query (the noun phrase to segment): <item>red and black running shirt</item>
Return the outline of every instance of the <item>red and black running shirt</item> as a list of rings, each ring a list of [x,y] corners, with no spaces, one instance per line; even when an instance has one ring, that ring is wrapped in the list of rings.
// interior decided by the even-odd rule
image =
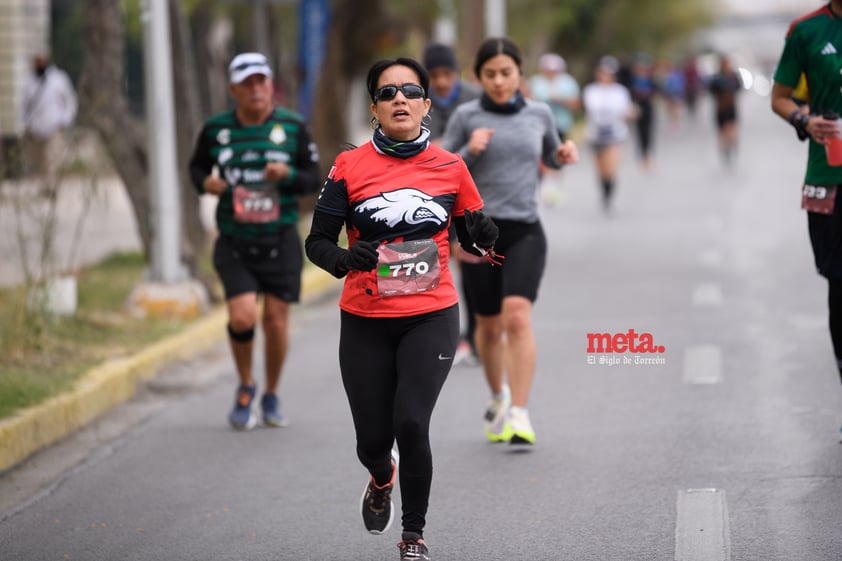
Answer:
[[[381,296],[378,292],[377,271],[366,272],[353,270],[348,272],[339,304],[341,309],[353,314],[370,317],[397,317],[432,312],[455,305],[458,296],[448,264],[449,259],[448,228],[452,216],[463,216],[465,211],[482,209],[483,203],[472,177],[461,157],[432,144],[423,152],[405,159],[379,153],[370,141],[360,147],[340,154],[336,159],[316,203],[316,211],[344,218],[350,248],[358,239],[381,243],[432,239],[438,248],[441,277],[437,288],[424,292],[395,296]]]

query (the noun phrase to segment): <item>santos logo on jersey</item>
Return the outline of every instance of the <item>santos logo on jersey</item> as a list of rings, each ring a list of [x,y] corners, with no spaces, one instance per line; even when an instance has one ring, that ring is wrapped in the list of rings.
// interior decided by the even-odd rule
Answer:
[[[371,212],[370,219],[379,222],[385,222],[388,227],[392,228],[401,222],[412,225],[430,222],[441,225],[447,221],[447,211],[430,196],[418,190],[410,188],[404,188],[393,191],[382,193],[378,196],[366,200],[356,207],[356,212],[363,213]]]

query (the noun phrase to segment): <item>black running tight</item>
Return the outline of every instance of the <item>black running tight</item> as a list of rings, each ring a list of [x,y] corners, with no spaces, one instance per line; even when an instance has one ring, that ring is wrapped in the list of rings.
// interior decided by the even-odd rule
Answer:
[[[639,104],[640,114],[636,123],[636,129],[638,142],[637,144],[639,159],[644,159],[648,158],[651,152],[652,142],[652,134],[654,115],[654,109],[651,101],[647,101]]]
[[[399,478],[401,494],[403,530],[423,534],[432,478],[432,458],[429,437],[429,426],[433,409],[451,367],[459,335],[459,314],[458,305],[440,311],[398,318],[366,318],[342,311],[339,355],[342,378],[355,426],[358,458],[379,484],[388,483],[392,473],[390,451],[395,440],[400,454]]]
[[[829,294],[828,298],[829,312],[829,325],[831,338],[836,359],[840,374],[840,378],[842,381],[842,280],[829,280]]]
[[[614,179],[609,177],[602,177],[600,180],[601,184],[603,197],[603,201],[607,203],[611,198],[613,193],[614,185]]]

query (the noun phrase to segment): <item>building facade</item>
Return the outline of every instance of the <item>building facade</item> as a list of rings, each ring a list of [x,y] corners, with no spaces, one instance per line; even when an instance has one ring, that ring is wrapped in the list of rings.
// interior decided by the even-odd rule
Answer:
[[[20,112],[23,87],[29,74],[32,56],[38,52],[47,52],[50,32],[50,0],[0,0],[0,134],[4,139],[21,134]]]

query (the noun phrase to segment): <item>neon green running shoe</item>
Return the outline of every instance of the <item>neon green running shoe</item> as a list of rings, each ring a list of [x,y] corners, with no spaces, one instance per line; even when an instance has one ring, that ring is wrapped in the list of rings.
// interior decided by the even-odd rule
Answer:
[[[522,407],[511,407],[508,414],[507,423],[511,431],[509,442],[514,445],[523,445],[521,444],[531,445],[535,444],[536,437],[529,418],[529,414],[527,409]]]
[[[484,415],[485,423],[485,433],[488,439],[492,442],[504,442],[509,441],[512,435],[511,429],[507,420],[507,416],[511,401],[511,393],[508,385],[504,384],[500,396],[491,399]]]

